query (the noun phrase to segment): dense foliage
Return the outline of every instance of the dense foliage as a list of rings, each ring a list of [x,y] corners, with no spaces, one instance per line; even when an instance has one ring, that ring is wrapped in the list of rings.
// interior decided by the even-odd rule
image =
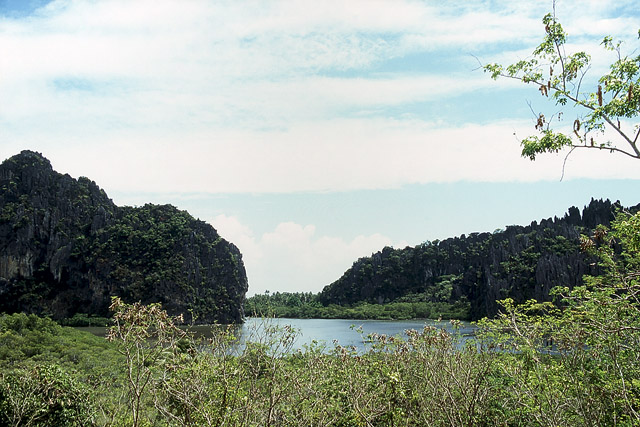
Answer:
[[[107,317],[111,296],[119,296],[129,302],[162,303],[167,311],[175,315],[182,313],[201,322],[240,322],[243,316],[242,305],[248,284],[240,252],[235,246],[221,238],[213,227],[172,206],[147,204],[141,207],[117,207],[95,183],[86,178],[75,179],[55,172],[48,160],[38,153],[24,151],[0,164],[0,312],[29,312],[49,316],[76,324],[96,316]]]
[[[102,411],[112,411],[118,406],[124,361],[112,345],[102,338],[67,327],[62,327],[50,319],[20,313],[0,316],[0,426],[81,426],[92,425]]]
[[[593,200],[581,212],[573,206],[564,217],[533,222],[528,226],[510,226],[492,233],[474,233],[440,241],[426,242],[418,246],[401,249],[385,248],[369,257],[361,258],[335,282],[325,287],[317,300],[325,307],[332,305],[352,307],[366,303],[371,305],[393,303],[429,303],[431,309],[437,311],[448,307],[457,312],[466,306],[468,316],[474,319],[495,315],[499,309],[498,300],[510,298],[517,302],[533,299],[549,301],[552,287],[563,285],[572,288],[583,284],[583,275],[599,273],[592,256],[579,251],[581,233],[587,233],[600,225],[608,226],[620,206],[607,201]]]
[[[106,341],[31,315],[17,314],[0,316],[0,425],[209,426],[282,426],[287,425],[364,426],[476,426],[497,425],[520,426],[632,426],[640,423],[640,214],[621,213],[610,228],[600,227],[582,238],[581,246],[598,260],[603,274],[586,278],[583,286],[554,289],[559,304],[532,300],[520,305],[503,299],[501,313],[494,320],[482,320],[475,340],[463,342],[460,336],[432,327],[407,332],[407,339],[373,334],[363,338],[368,347],[363,353],[351,348],[315,344],[293,351],[296,332],[290,327],[276,328],[268,320],[241,345],[237,345],[230,329],[221,328],[211,340],[199,340],[176,326],[176,320],[155,305],[126,304],[118,299],[113,299],[114,323]]]

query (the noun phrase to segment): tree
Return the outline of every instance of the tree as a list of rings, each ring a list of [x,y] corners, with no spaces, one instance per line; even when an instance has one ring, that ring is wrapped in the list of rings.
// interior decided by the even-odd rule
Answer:
[[[117,344],[118,351],[126,358],[126,380],[129,391],[129,403],[131,414],[131,424],[135,427],[139,426],[143,419],[143,406],[145,397],[156,381],[163,376],[163,369],[166,369],[166,360],[171,359],[174,353],[180,349],[179,343],[189,335],[175,325],[183,321],[181,316],[175,318],[168,315],[166,311],[162,310],[159,304],[143,305],[139,303],[127,304],[117,297],[112,297],[112,303],[110,308],[114,313],[113,319],[114,325],[109,328],[106,339]]]
[[[563,111],[547,116],[537,112],[535,128],[538,134],[521,139],[522,156],[534,160],[538,154],[560,151],[569,148],[571,153],[574,149],[595,149],[624,154],[640,160],[640,149],[639,145],[640,125],[637,120],[640,113],[640,55],[634,56],[623,55],[622,49],[623,41],[615,41],[609,36],[605,36],[601,44],[607,51],[614,53],[616,58],[610,66],[609,71],[598,79],[597,84],[585,78],[592,64],[591,56],[583,51],[567,54],[567,34],[556,18],[555,12],[545,15],[542,21],[546,34],[542,43],[535,49],[530,57],[505,67],[495,63],[482,66],[484,71],[490,73],[493,79],[506,77],[537,86],[542,96],[551,97],[557,106],[573,105],[578,112],[570,130],[554,130],[562,119]],[[614,138],[604,134],[606,129],[612,131]]]

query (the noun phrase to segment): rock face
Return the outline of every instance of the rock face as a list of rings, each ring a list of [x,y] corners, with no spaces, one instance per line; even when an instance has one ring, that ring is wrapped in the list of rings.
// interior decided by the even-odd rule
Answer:
[[[595,262],[579,250],[579,234],[587,234],[599,224],[609,225],[620,205],[593,199],[581,214],[578,208],[572,207],[564,217],[533,222],[528,226],[509,226],[505,230],[492,233],[475,233],[441,241],[427,242],[417,246],[401,249],[385,248],[369,257],[358,259],[341,278],[324,288],[319,297],[323,304],[351,305],[358,302],[381,303],[409,297],[423,301],[456,303],[464,300],[469,304],[471,317],[475,319],[495,315],[499,308],[496,300],[512,298],[518,303],[528,299],[549,300],[549,291],[556,286],[572,287],[581,284],[584,274],[599,274]]]
[[[241,254],[235,246],[221,238],[213,227],[170,205],[147,205],[137,208],[116,206],[93,181],[82,177],[77,180],[54,171],[49,161],[39,153],[24,151],[0,164],[0,312],[24,312],[48,315],[55,319],[67,318],[79,313],[107,316],[111,296],[121,296],[126,302],[159,303],[172,315],[184,314],[186,321],[232,323],[242,321],[244,300],[248,285]]]

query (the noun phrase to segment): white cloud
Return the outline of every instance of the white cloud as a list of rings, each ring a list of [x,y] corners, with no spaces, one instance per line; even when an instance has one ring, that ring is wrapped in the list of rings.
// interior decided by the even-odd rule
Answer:
[[[511,81],[492,82],[484,73],[434,67],[445,57],[467,55],[466,50],[507,51],[505,63],[513,61],[530,39],[540,40],[540,17],[550,4],[499,1],[492,8],[486,1],[448,1],[446,6],[414,1],[240,2],[120,0],[92,1],[57,0],[31,17],[20,20],[1,18],[0,32],[0,155],[5,158],[24,148],[38,149],[71,174],[92,176],[107,189],[137,191],[258,192],[318,191],[394,187],[404,184],[464,180],[526,180],[555,179],[562,159],[551,158],[533,165],[521,159],[512,132],[523,135],[531,131],[527,124],[516,121],[499,122],[476,119],[477,109],[487,108],[482,98],[489,95],[487,88],[513,88]],[[580,33],[605,12],[597,1],[571,12],[568,3],[559,2],[559,10]],[[591,161],[574,174],[595,177],[630,177],[635,172],[623,162],[621,167]],[[413,53],[434,58],[407,71],[376,72],[376,64]],[[630,25],[630,17],[601,21],[601,30]],[[463,94],[466,100],[481,99],[466,109],[450,105]],[[428,115],[450,106],[450,120]]]
[[[265,289],[292,292],[319,292],[325,286],[338,279],[359,257],[366,256],[392,244],[391,239],[379,234],[357,236],[350,241],[337,237],[319,235],[314,225],[302,225],[292,222],[284,222],[277,225],[273,231],[265,233],[261,236],[255,237],[251,229],[242,223],[235,217],[222,214],[214,218],[210,221],[223,237],[238,246],[242,253],[249,280],[249,295],[264,293]],[[404,247],[406,242],[398,242],[396,247]]]
[[[395,188],[412,183],[475,181],[489,182],[555,180],[559,179],[564,158],[563,154],[542,156],[534,162],[521,158],[517,137],[523,137],[534,132],[532,121],[501,122],[483,125],[468,124],[458,127],[446,127],[446,123],[432,124],[417,120],[389,120],[345,119],[316,123],[299,123],[286,130],[172,134],[119,134],[117,139],[101,137],[92,138],[93,145],[84,145],[82,139],[67,140],[65,146],[48,155],[47,145],[36,140],[31,141],[33,148],[46,154],[57,170],[65,171],[74,176],[89,176],[110,192],[203,193],[276,193],[308,191],[339,191],[361,189]],[[576,150],[571,156],[566,172],[566,178],[636,178],[638,162],[618,155]]]

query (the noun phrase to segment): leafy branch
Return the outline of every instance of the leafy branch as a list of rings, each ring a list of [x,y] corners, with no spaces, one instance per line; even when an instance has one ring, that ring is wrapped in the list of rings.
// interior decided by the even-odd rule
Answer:
[[[562,112],[548,119],[541,113],[536,116],[535,129],[539,134],[528,136],[521,140],[522,156],[534,160],[540,153],[556,153],[566,148],[595,149],[623,154],[640,160],[640,150],[639,146],[640,128],[637,118],[640,113],[640,56],[629,56],[622,53],[622,41],[614,42],[610,36],[605,36],[601,44],[607,51],[616,52],[616,58],[609,68],[609,72],[599,78],[597,87],[593,92],[583,91],[585,77],[591,66],[591,56],[584,52],[566,53],[567,34],[556,18],[555,11],[544,16],[542,22],[545,27],[544,41],[536,47],[529,59],[521,60],[506,67],[496,63],[484,65],[483,70],[491,74],[492,78],[506,77],[537,86],[542,96],[554,98],[555,104],[563,107],[570,104],[581,109],[583,113],[575,118],[571,132],[556,131],[552,125],[562,117]],[[603,135],[609,127],[619,139],[615,142]],[[632,128],[628,130],[628,124],[620,121],[632,121]]]

